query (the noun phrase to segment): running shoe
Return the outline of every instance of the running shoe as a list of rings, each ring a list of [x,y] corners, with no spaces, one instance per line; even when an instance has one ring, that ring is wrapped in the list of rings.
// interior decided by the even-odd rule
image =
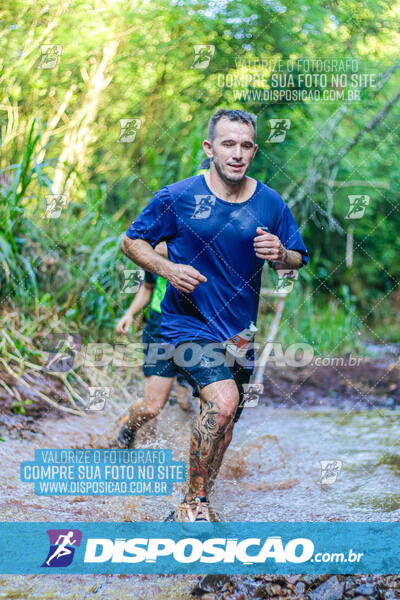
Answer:
[[[115,440],[115,445],[122,449],[130,449],[135,441],[136,435],[135,431],[129,427],[128,422],[128,415],[122,419],[121,423],[121,427],[118,435]]]
[[[171,513],[167,519],[167,521],[185,522],[210,522],[209,507],[208,500],[204,497],[196,497],[190,501],[185,500]]]

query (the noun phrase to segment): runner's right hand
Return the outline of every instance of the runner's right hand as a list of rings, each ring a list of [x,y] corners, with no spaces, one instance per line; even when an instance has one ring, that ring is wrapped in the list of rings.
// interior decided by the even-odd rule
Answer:
[[[206,277],[202,275],[199,271],[189,265],[181,264],[173,264],[167,278],[172,285],[179,290],[188,293],[190,293],[194,291],[200,283],[207,281]]]
[[[125,314],[119,321],[116,327],[117,332],[121,334],[127,334],[129,331],[132,323],[133,317],[129,314]]]

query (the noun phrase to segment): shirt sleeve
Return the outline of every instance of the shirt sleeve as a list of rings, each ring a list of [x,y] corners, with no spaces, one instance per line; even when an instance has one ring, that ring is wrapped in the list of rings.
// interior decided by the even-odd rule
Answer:
[[[163,187],[156,193],[147,205],[127,230],[126,235],[131,239],[142,239],[150,243],[153,248],[161,241],[170,241],[176,234],[177,229],[176,222],[176,215],[172,200],[167,187]]]
[[[309,259],[309,255],[294,218],[289,208],[285,202],[280,216],[276,224],[274,233],[280,240],[283,245],[286,249],[296,251],[302,254],[303,264],[307,264]]]

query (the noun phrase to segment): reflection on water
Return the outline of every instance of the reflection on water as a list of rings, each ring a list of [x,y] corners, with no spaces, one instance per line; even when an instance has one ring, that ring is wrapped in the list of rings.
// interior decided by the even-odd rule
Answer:
[[[233,441],[228,451],[211,499],[212,505],[223,520],[242,521],[396,521],[400,519],[400,428],[398,411],[378,410],[344,412],[334,409],[300,410],[260,406],[246,409],[235,429]],[[1,520],[20,521],[118,521],[163,520],[174,504],[180,501],[183,490],[176,487],[172,497],[36,497],[33,492],[33,485],[19,482],[19,465],[22,460],[32,460],[36,448],[102,447],[110,439],[110,414],[94,413],[86,416],[44,420],[41,433],[25,440],[10,440],[0,444],[0,462],[2,469]],[[105,597],[132,598],[132,592],[142,599],[187,598],[197,576],[78,576],[62,577],[62,595],[60,576],[40,576],[12,577],[0,576],[1,598],[42,598],[64,598],[66,587],[70,589],[69,597]],[[189,416],[176,406],[168,406],[158,418],[155,429],[140,434],[138,447],[172,448],[174,460],[187,459],[190,424]],[[322,486],[320,461],[341,461],[341,467],[335,483]],[[85,588],[85,596],[79,592]]]

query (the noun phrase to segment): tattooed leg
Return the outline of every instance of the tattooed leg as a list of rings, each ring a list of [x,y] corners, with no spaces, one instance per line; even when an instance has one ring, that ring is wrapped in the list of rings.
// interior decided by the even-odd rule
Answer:
[[[213,469],[213,461],[217,452],[223,454],[224,450],[219,446],[224,440],[225,433],[233,418],[239,400],[239,396],[236,384],[233,380],[228,379],[210,384],[204,387],[200,392],[201,411],[194,423],[192,431],[189,465],[189,491],[188,496],[189,500],[196,496],[205,496],[206,494],[208,480]]]
[[[214,485],[215,479],[220,469],[226,450],[231,442],[234,424],[232,420],[231,422],[226,430],[224,435],[219,442],[210,467],[209,475],[207,483],[206,495],[208,496],[212,489]]]

